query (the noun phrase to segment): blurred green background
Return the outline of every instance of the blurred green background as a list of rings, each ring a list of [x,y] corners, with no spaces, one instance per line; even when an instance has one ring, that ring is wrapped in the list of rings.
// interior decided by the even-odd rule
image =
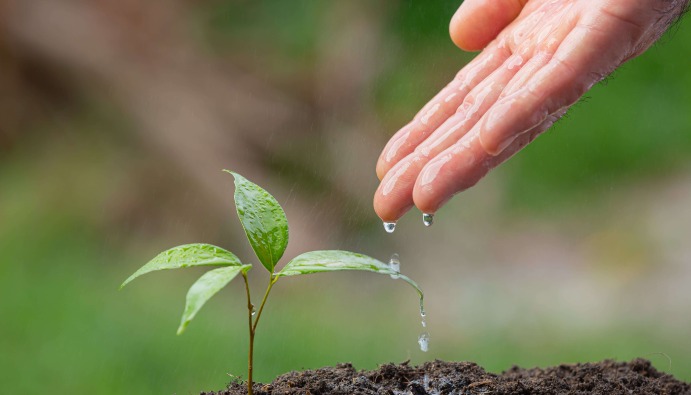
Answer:
[[[402,269],[426,288],[430,353],[420,352],[416,340],[421,331],[415,294],[403,283],[365,274],[321,275],[286,279],[277,285],[258,332],[256,358],[257,380],[265,381],[290,370],[352,362],[361,369],[392,361],[471,360],[496,373],[515,364],[527,367],[615,358],[647,357],[660,369],[691,381],[691,110],[691,27],[683,22],[644,55],[625,65],[607,83],[596,86],[562,121],[523,152],[441,210],[433,228],[424,228],[416,211],[404,217],[394,235],[385,234],[371,207],[376,157],[390,135],[401,126],[474,55],[459,51],[449,40],[446,26],[459,1],[216,1],[28,0],[0,7],[0,380],[3,393],[195,393],[223,388],[232,375],[245,376],[246,342],[242,286],[233,282],[204,308],[183,337],[174,335],[188,287],[202,271],[191,270],[147,276],[118,293],[120,282],[162,249],[186,242],[216,242],[251,263],[254,259],[234,213],[231,178],[219,170],[230,167],[270,190],[285,206],[292,229],[288,257],[312,248],[354,249],[385,260],[396,251],[401,257]],[[251,273],[254,287],[262,287],[266,280],[259,268]]]

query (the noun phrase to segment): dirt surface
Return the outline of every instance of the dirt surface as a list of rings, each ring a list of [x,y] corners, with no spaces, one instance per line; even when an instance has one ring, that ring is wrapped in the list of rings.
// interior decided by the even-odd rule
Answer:
[[[691,395],[691,385],[677,380],[672,376],[656,371],[648,360],[636,359],[630,362],[619,362],[608,360],[602,362],[559,366],[543,369],[523,369],[515,367],[499,375],[486,372],[476,364],[467,362],[454,363],[439,361],[429,362],[417,367],[405,363],[398,365],[388,364],[371,371],[357,371],[351,364],[341,364],[336,367],[287,373],[278,377],[270,384],[254,384],[255,395],[432,395],[533,394],[624,395],[640,394]],[[201,395],[243,395],[247,393],[243,383],[231,383],[226,390],[214,393],[202,393]]]

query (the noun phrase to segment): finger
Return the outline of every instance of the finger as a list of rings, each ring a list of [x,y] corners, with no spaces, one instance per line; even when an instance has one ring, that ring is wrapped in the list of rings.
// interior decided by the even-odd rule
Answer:
[[[399,161],[411,153],[430,133],[436,129],[450,116],[454,113],[470,91],[503,63],[508,58],[510,54],[507,48],[491,47],[478,56],[460,71],[454,80],[450,83],[427,104],[414,118],[411,122],[396,133],[389,141],[380,155],[376,168],[377,176],[381,180],[388,171]]]
[[[511,35],[525,37],[514,53],[519,56],[529,60],[510,82],[502,93],[501,98],[514,93],[528,82],[542,68],[548,63],[566,37],[573,29],[577,22],[575,17],[571,16],[569,12],[569,7],[565,7],[562,14],[544,17],[539,20],[534,20],[532,14],[525,17],[520,23],[511,30]],[[532,30],[526,31],[526,25],[533,26]]]
[[[625,48],[629,47],[626,36],[608,34],[601,30],[596,30],[578,24],[566,37],[548,63],[529,78],[527,82],[510,94],[500,99],[492,109],[480,121],[479,135],[480,141],[486,152],[498,156],[517,137],[539,125],[551,114],[576,102],[584,93],[621,63],[629,55]]]
[[[520,56],[514,55],[506,60],[503,65],[496,70],[469,93],[455,114],[450,117],[409,155],[398,162],[387,172],[375,194],[374,201],[375,212],[385,221],[395,221],[413,206],[412,191],[419,173],[428,161],[457,141],[470,130],[499,97],[506,85],[514,76],[520,68]]]
[[[422,212],[433,214],[454,195],[473,186],[491,170],[505,161],[519,151],[547,129],[567,111],[564,109],[546,118],[542,123],[513,141],[509,147],[496,157],[486,153],[480,142],[476,127],[455,144],[448,148],[428,163],[423,169],[416,181],[413,192],[414,203]]]
[[[452,18],[450,24],[450,35],[453,42],[460,48],[469,51],[476,51],[482,49],[490,42],[510,23],[517,18],[524,6],[529,0],[466,0],[461,5]]]

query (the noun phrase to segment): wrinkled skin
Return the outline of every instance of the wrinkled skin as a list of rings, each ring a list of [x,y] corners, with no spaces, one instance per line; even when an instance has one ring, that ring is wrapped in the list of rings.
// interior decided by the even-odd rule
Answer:
[[[452,18],[450,29],[452,39],[462,50],[483,50],[405,126],[392,137],[381,154],[376,170],[381,183],[374,196],[374,209],[383,221],[395,221],[414,205],[425,213],[434,213],[455,194],[474,185],[492,169],[505,161],[547,129],[558,119],[587,91],[625,62],[639,55],[649,48],[682,13],[689,0],[466,0]]]

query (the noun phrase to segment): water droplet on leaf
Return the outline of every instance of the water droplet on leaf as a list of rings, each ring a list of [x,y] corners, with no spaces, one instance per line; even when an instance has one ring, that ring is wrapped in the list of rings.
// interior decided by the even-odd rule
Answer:
[[[391,270],[395,271],[396,273],[400,273],[400,261],[398,253],[394,253],[390,258],[389,262],[389,266]],[[389,276],[393,279],[399,279],[401,275],[397,274],[392,274]]]

